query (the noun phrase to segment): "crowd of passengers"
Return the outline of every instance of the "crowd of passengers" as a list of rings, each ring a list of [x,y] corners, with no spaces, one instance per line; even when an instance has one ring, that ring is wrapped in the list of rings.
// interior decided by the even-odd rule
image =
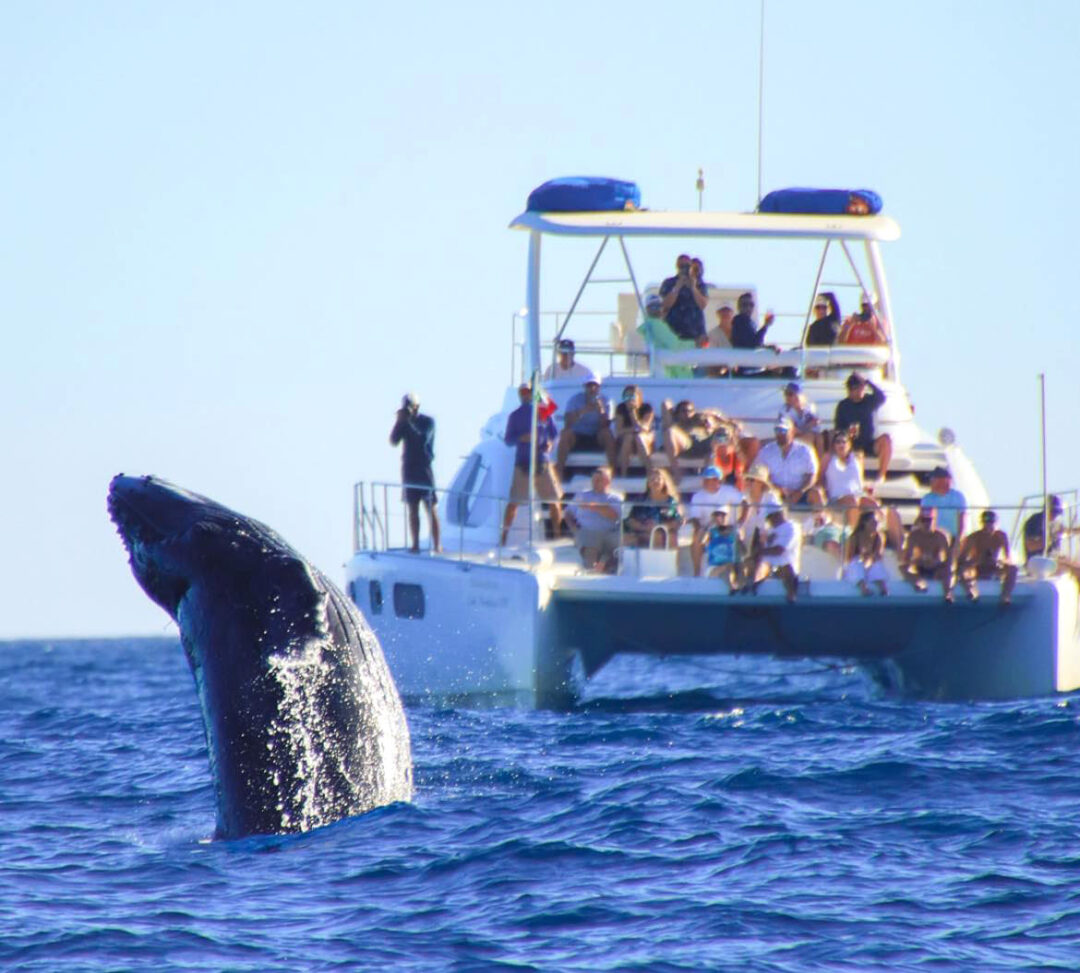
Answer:
[[[562,433],[545,409],[537,424],[534,493],[548,508],[555,537],[563,532],[562,482],[571,450],[602,452],[607,461],[592,472],[590,488],[578,493],[565,509],[565,519],[587,570],[612,573],[620,547],[677,548],[681,532],[688,531],[693,575],[722,578],[731,592],[753,592],[767,577],[779,577],[790,600],[796,597],[802,545],[811,545],[837,557],[844,579],[865,595],[888,593],[885,550],[896,551],[901,574],[919,592],[936,582],[948,603],[958,583],[972,600],[978,598],[977,580],[1000,580],[1003,602],[1008,604],[1018,575],[994,510],[982,511],[979,528],[967,534],[967,502],[943,466],[934,470],[914,524],[905,530],[895,509],[881,504],[874,489],[888,474],[891,438],[875,431],[874,416],[885,400],[884,393],[862,374],[852,372],[847,381],[847,397],[837,404],[831,429],[826,431],[796,382],[785,385],[771,440],[763,443],[718,410],[698,410],[690,400],[663,403],[660,417],[642,398],[639,387],[627,384],[613,409],[593,373],[574,362],[572,345],[560,348],[560,365],[567,371],[578,367],[583,388],[566,403]],[[533,393],[528,383],[519,387],[520,405],[508,418],[504,441],[515,447],[515,469],[501,537],[504,544],[518,505],[528,499]],[[627,478],[633,460],[645,468],[644,491],[629,500],[613,489],[613,474]],[[684,504],[679,487],[689,458],[704,464],[701,488]],[[1043,553],[1045,533],[1040,512],[1025,523],[1025,556]],[[1060,500],[1051,498],[1051,551],[1058,549],[1063,531]],[[878,457],[877,481],[865,479],[862,456]],[[1059,558],[1060,565],[1080,579],[1080,566]]]
[[[716,310],[717,322],[712,329],[707,328],[705,313],[710,285],[704,280],[704,265],[699,258],[680,253],[676,261],[676,275],[666,278],[661,284],[658,293],[647,296],[644,307],[644,321],[639,330],[650,345],[667,349],[697,347],[752,349],[766,347],[767,332],[775,321],[775,314],[767,312],[759,325],[755,315],[755,301],[752,292],[740,294],[735,307],[725,300]],[[835,345],[883,345],[889,342],[888,326],[875,311],[873,297],[864,292],[860,296],[860,310],[844,320],[835,292],[820,293],[815,299],[813,311],[814,318],[806,330],[805,346],[825,347]],[[723,368],[706,369],[706,374],[724,374]],[[750,374],[760,370],[740,369],[740,374]]]

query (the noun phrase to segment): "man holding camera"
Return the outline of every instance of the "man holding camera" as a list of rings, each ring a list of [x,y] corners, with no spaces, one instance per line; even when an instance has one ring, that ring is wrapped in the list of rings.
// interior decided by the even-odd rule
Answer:
[[[688,255],[682,253],[676,260],[677,275],[663,280],[658,293],[662,299],[661,316],[678,337],[695,341],[699,346],[707,343],[704,310],[708,302],[706,286]]]
[[[433,470],[435,422],[432,418],[419,412],[419,401],[412,393],[404,395],[390,434],[390,445],[403,444],[402,463],[403,498],[407,506],[412,552],[419,553],[419,507],[422,501],[427,509],[432,552],[440,552],[440,526],[436,508],[437,500]]]
[[[564,428],[559,437],[556,464],[558,475],[565,480],[567,458],[572,449],[587,450],[603,450],[608,466],[615,467],[615,442],[610,429],[611,413],[609,400],[600,393],[600,382],[591,376],[585,380],[583,390],[570,398],[566,405]]]

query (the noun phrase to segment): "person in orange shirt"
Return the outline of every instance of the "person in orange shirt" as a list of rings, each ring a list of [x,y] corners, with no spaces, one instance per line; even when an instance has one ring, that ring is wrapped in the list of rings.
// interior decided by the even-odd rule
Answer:
[[[886,329],[874,310],[872,300],[865,292],[862,296],[860,311],[848,317],[843,324],[837,340],[839,344],[856,345],[872,345],[887,344],[889,339]]]

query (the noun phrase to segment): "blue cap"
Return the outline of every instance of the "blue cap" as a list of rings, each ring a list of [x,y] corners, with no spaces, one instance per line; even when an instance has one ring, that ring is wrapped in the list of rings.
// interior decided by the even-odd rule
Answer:
[[[722,475],[719,469],[713,465],[705,467],[702,474],[703,478],[710,478],[723,479]]]

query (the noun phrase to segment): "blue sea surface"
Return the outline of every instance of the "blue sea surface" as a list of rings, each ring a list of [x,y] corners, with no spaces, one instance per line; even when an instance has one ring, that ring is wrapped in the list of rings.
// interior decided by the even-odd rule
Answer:
[[[0,643],[0,970],[474,970],[1079,970],[1080,958],[1080,696],[972,705],[917,703],[888,698],[855,670],[753,658],[693,660],[620,659],[595,677],[581,706],[568,712],[450,707],[408,700],[417,782],[416,799],[302,835],[214,841],[214,800],[193,680],[176,639]]]

